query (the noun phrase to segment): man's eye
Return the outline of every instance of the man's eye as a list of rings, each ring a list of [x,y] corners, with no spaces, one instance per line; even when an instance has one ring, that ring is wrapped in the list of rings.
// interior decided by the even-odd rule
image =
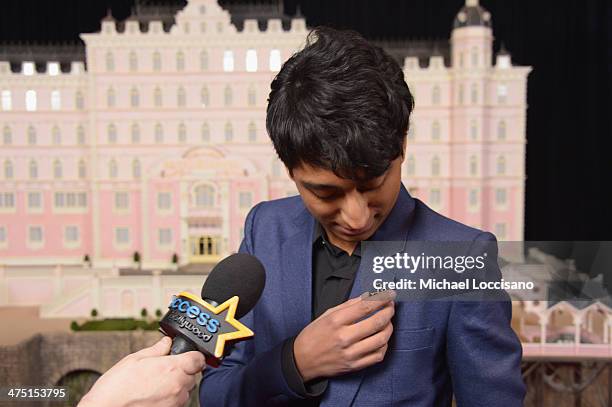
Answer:
[[[333,194],[325,195],[314,194],[317,198],[326,201],[330,201],[336,198],[337,196],[337,194]]]

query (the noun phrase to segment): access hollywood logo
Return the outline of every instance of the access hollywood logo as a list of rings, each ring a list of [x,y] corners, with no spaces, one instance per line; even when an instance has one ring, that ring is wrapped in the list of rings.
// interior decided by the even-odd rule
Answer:
[[[181,314],[176,316],[181,318],[175,318],[176,321],[180,323],[181,327],[186,327],[197,334],[195,330],[186,326],[189,321],[185,318],[193,319],[195,323],[204,328],[211,334],[215,334],[219,331],[220,321],[212,317],[211,315],[192,303],[187,299],[175,296],[174,295],[169,305],[169,309]]]

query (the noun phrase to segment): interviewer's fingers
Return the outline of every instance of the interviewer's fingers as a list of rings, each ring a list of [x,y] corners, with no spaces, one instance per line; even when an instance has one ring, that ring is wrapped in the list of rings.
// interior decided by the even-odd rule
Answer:
[[[194,375],[200,372],[204,369],[205,365],[205,358],[203,354],[197,351],[191,351],[179,355],[175,355],[171,356],[186,374]]]
[[[133,356],[138,359],[140,359],[149,357],[164,356],[169,354],[172,342],[171,338],[164,336],[158,342],[151,346],[134,353]]]

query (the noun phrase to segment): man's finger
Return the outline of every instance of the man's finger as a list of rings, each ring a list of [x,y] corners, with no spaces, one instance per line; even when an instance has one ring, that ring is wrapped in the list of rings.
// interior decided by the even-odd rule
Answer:
[[[203,354],[197,351],[191,351],[178,355],[174,355],[170,357],[174,359],[174,362],[178,364],[185,373],[191,375],[196,374],[200,372],[204,369],[206,363],[205,358]]]
[[[338,318],[338,322],[342,325],[350,325],[362,319],[372,313],[392,303],[388,300],[381,301],[373,300],[363,300],[357,301],[350,305],[337,311],[334,311]]]
[[[158,341],[158,342],[151,346],[134,353],[133,356],[139,359],[150,357],[162,356],[169,355],[172,342],[171,338],[165,336]]]

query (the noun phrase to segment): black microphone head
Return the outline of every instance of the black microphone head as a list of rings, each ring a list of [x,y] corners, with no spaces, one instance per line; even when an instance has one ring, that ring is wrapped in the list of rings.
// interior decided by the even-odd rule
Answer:
[[[234,296],[239,296],[239,301],[235,317],[238,319],[248,313],[255,305],[260,297],[265,285],[265,269],[259,260],[255,257],[251,255],[242,253],[237,253],[229,256],[224,259],[215,266],[207,278],[203,286],[201,294],[202,298],[206,300],[211,300],[220,304]]]

